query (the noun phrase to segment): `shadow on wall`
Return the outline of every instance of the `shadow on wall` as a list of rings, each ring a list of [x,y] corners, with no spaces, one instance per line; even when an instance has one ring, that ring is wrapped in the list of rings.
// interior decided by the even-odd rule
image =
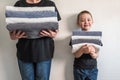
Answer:
[[[0,12],[1,10],[0,15],[0,60],[1,64],[0,65],[3,67],[1,68],[2,70],[0,73],[4,75],[2,78],[2,79],[7,80],[20,80],[20,78],[18,70],[17,62],[15,61],[17,61],[16,58],[16,50],[15,45],[16,41],[14,41],[10,40],[9,33],[6,28],[5,17],[5,6],[1,6],[3,7],[0,7]]]
[[[73,67],[73,56],[71,52],[71,47],[69,46],[70,36],[69,37],[65,37],[67,38],[60,40],[56,40],[55,42],[55,46],[56,44],[55,49],[54,60],[58,62],[62,62],[62,68],[64,65],[64,72],[63,70],[64,73],[62,74],[66,74],[63,76],[65,76],[65,80],[73,80],[73,75],[72,77],[73,73],[72,75],[73,71],[72,72]]]
[[[67,59],[67,62],[65,68],[66,71],[65,74],[66,79],[64,80],[73,80],[73,69],[74,57],[71,51],[73,51],[70,49],[72,49],[70,45],[69,45],[71,37],[70,35],[69,37],[67,37],[66,41],[68,41],[68,46],[69,46],[67,50],[69,54],[67,55],[69,55],[69,59]],[[73,14],[67,18],[67,29],[72,35],[72,31],[76,29],[77,28],[76,21],[76,14]],[[71,77],[70,75],[71,73]],[[71,55],[72,55],[72,56],[71,57]]]
[[[70,15],[67,19],[67,29],[71,34],[73,30],[77,29],[77,14],[74,14]]]
[[[63,39],[55,40],[55,50],[54,59],[61,60],[61,59],[64,60],[65,58],[63,57],[71,55],[71,48],[69,44],[70,43],[71,35],[72,31],[76,29],[77,28],[76,21],[76,14],[73,15],[72,15],[68,17],[67,17],[66,21],[67,23],[65,24],[68,24],[64,27],[66,27],[69,34],[70,35],[65,36]],[[63,34],[65,33],[61,33],[59,34]],[[62,25],[62,27],[63,27],[63,26]],[[70,54],[67,54],[68,53]]]
[[[64,64],[65,62],[65,69],[64,67],[65,72],[64,70],[65,77],[65,80],[73,80],[73,67],[74,57],[72,53],[71,52],[71,46],[69,45],[71,37],[70,35],[68,36],[67,36],[63,39],[59,40],[55,40],[55,51],[54,58],[55,60],[59,60],[63,62]],[[69,16],[66,20],[67,23],[66,24],[68,25],[66,26],[69,33],[71,34],[72,32],[76,27],[76,15],[73,15]]]

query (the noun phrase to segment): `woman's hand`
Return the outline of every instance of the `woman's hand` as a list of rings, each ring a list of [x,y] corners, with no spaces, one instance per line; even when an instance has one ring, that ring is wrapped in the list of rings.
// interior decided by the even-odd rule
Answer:
[[[26,32],[19,31],[15,31],[17,30],[10,32],[9,35],[10,33],[10,37],[13,41],[14,40],[22,38],[26,38],[27,37],[25,33]]]
[[[52,31],[53,30],[49,30],[47,31],[43,30],[40,32],[40,36],[43,37],[48,37],[55,38],[58,32],[58,30]]]

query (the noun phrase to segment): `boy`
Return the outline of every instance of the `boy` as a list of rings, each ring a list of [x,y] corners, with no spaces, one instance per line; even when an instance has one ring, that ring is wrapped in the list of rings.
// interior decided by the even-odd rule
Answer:
[[[97,80],[98,69],[97,68],[97,60],[96,60],[98,56],[98,52],[99,50],[96,46],[88,44],[85,44],[81,46],[78,50],[73,53],[75,57],[74,64],[74,70],[73,68],[74,72],[74,80]],[[79,28],[81,28],[81,30],[86,32],[90,30],[92,26],[93,22],[93,19],[91,13],[89,11],[83,10],[85,11],[80,12],[77,17],[77,23]]]

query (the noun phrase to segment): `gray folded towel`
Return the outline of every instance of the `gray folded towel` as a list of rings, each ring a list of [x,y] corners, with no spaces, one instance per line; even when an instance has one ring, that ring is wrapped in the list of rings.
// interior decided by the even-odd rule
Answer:
[[[25,11],[6,11],[6,17],[11,17],[15,18],[13,17],[20,18],[37,18],[50,17],[57,17],[57,13],[53,11],[33,11],[29,12]]]
[[[42,30],[53,30],[53,31],[58,29],[57,11],[56,13],[55,8],[51,7],[21,7],[7,6],[6,9],[6,14],[5,12],[7,26],[6,26],[9,31],[20,30],[26,32],[27,36],[29,37],[26,37],[31,39],[35,38],[40,38],[39,33]]]
[[[9,31],[20,30],[26,32],[26,33],[28,36],[28,38],[40,38],[39,33],[41,30],[47,30],[45,31],[49,30],[53,30],[53,31],[58,29],[58,23],[56,22],[46,22],[44,23],[22,23],[10,24],[6,26]]]
[[[80,50],[80,47],[86,44],[89,45],[93,45],[97,48],[99,49],[102,45],[103,45],[101,40],[102,34],[102,32],[100,31],[80,31],[77,30],[73,31],[71,44],[72,46],[72,51],[73,53],[77,51],[79,48]]]

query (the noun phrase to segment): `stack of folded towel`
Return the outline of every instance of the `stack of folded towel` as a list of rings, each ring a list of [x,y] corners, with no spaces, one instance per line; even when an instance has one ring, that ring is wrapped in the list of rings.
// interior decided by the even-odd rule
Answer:
[[[79,48],[80,50],[80,47],[87,44],[88,45],[92,45],[99,49],[102,45],[101,39],[102,35],[102,32],[100,31],[81,31],[75,30],[77,31],[73,31],[71,44],[72,46],[72,53],[76,52]]]
[[[55,8],[56,7],[21,7],[7,6],[6,9],[6,14],[5,12],[6,18],[7,28],[10,32],[16,30],[20,30],[26,32],[27,36],[32,39],[33,38],[40,38],[39,33],[42,30],[53,30],[53,31],[58,29],[57,11],[56,13]]]

